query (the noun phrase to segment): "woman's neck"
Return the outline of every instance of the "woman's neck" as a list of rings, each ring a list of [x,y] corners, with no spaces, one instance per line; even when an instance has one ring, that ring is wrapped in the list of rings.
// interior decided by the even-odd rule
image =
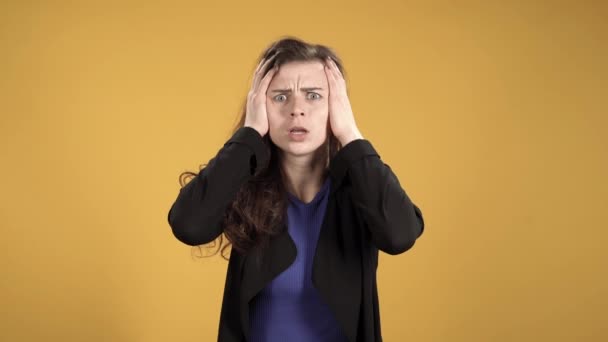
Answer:
[[[304,202],[307,203],[311,201],[321,188],[328,175],[328,163],[326,153],[321,152],[322,148],[315,153],[303,156],[283,155],[281,159],[281,165],[283,180],[286,190]]]

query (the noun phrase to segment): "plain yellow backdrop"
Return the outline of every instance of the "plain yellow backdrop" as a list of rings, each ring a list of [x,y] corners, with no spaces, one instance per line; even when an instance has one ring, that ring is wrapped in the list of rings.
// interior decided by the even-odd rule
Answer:
[[[217,256],[207,260],[192,257],[193,249],[174,238],[167,221],[168,211],[179,190],[178,174],[207,162],[226,141],[249,86],[257,57],[270,42],[287,34],[335,48],[347,69],[352,108],[360,130],[396,173],[409,196],[424,211],[426,232],[411,250],[396,257],[381,253],[378,275],[382,328],[385,341],[602,341],[608,340],[607,211],[608,7],[601,1],[286,2],[126,1],[115,2],[5,1],[0,6],[0,226],[0,309],[0,341],[214,341],[216,337],[227,262]]]

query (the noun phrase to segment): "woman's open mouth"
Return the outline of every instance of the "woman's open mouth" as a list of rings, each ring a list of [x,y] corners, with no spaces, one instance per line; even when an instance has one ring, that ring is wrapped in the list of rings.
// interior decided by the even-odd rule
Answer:
[[[296,141],[300,141],[304,140],[307,136],[308,132],[306,129],[300,128],[294,128],[289,131],[289,134],[288,134],[291,139]]]

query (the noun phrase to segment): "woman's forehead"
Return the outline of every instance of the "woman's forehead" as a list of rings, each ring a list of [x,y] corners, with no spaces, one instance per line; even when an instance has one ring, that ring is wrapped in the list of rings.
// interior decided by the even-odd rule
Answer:
[[[312,82],[315,84],[306,84],[306,86],[319,86],[327,84],[327,80],[323,64],[319,61],[311,61],[307,62],[295,61],[286,63],[280,66],[279,71],[273,78],[271,84],[295,83]]]

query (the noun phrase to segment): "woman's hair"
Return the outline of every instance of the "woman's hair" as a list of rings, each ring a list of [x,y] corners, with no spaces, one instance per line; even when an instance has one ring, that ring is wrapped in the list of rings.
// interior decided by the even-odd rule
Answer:
[[[218,249],[211,255],[215,255],[221,248],[221,254],[224,259],[229,260],[223,253],[230,244],[238,253],[245,254],[252,248],[267,246],[270,236],[280,233],[282,225],[286,222],[287,206],[288,201],[286,189],[283,182],[278,156],[278,148],[271,140],[268,133],[262,138],[270,154],[270,160],[266,168],[258,172],[242,185],[232,203],[228,206],[222,222],[224,229],[217,239],[211,242],[209,247],[215,247],[219,239]],[[294,61],[311,61],[318,60],[323,63],[328,56],[332,58],[346,79],[342,62],[332,50],[326,46],[311,44],[291,36],[285,36],[268,46],[257,61],[268,59],[276,53],[275,60],[270,63],[263,72],[263,76],[275,65],[280,65]],[[328,160],[332,159],[342,146],[337,138],[328,129],[328,137],[324,147],[327,152]],[[246,116],[247,98],[242,103],[238,121],[232,131],[232,135],[240,128],[244,126]],[[187,180],[196,176],[194,172],[186,171],[179,176],[180,186],[185,186]],[[229,242],[223,245],[223,234]],[[199,173],[206,164],[200,166]]]

